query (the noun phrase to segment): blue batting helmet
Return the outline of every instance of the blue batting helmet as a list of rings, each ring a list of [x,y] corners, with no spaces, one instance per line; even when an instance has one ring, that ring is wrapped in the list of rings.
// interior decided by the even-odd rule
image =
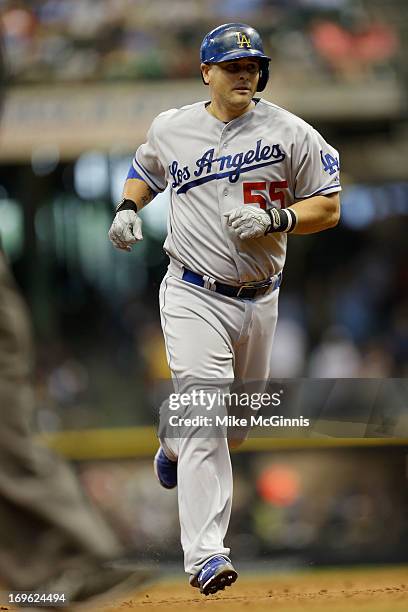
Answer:
[[[209,32],[203,39],[200,50],[200,56],[201,62],[205,64],[218,63],[237,59],[250,57],[259,59],[260,67],[260,75],[257,90],[263,91],[269,79],[269,63],[271,58],[264,53],[261,37],[255,29],[248,25],[240,23],[228,23],[220,26]]]

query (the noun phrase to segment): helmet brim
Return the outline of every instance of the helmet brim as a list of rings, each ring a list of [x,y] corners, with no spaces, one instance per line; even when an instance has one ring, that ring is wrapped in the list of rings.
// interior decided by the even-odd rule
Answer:
[[[271,58],[260,51],[255,49],[247,49],[243,50],[234,50],[224,53],[220,56],[218,53],[218,58],[209,58],[203,63],[207,64],[214,63],[221,63],[238,59],[251,58],[257,58],[264,61],[269,63],[271,60]]]

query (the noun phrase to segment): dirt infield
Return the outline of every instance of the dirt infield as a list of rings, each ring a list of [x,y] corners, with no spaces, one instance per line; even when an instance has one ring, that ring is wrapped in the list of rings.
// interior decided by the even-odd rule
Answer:
[[[222,593],[213,596],[203,597],[184,582],[164,580],[114,605],[93,607],[89,606],[82,607],[88,612],[125,612],[129,611],[146,612],[185,612],[195,610],[213,612],[300,612],[317,611],[340,612],[408,612],[408,567],[399,566],[373,569],[319,570],[281,575],[241,575],[237,583]]]

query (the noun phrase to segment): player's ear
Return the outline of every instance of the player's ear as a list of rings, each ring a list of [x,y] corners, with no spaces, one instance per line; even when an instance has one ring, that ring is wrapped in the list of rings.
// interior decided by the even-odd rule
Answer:
[[[200,67],[202,79],[205,85],[209,85],[209,75],[210,65],[202,63],[201,63]]]

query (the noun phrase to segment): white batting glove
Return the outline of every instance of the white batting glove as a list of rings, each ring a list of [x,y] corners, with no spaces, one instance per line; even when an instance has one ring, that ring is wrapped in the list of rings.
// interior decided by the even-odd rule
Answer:
[[[116,213],[108,234],[109,238],[115,247],[122,250],[131,251],[131,246],[137,242],[143,240],[142,229],[142,221],[133,210],[124,210]]]
[[[249,205],[246,205],[232,209],[223,215],[227,218],[227,223],[235,232],[240,239],[244,239],[257,238],[265,235],[265,233],[271,224],[271,220],[268,214],[263,210],[257,207]]]

